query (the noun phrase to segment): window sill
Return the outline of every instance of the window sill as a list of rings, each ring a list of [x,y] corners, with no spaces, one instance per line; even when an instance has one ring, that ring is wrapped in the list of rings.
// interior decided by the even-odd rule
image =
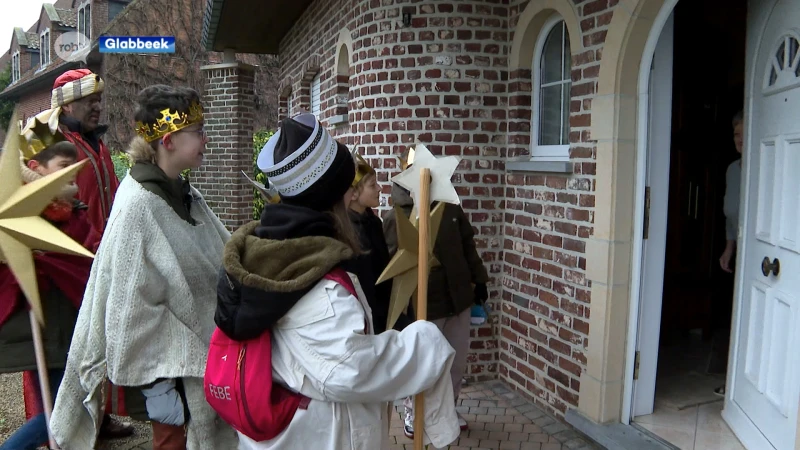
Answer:
[[[573,164],[569,161],[561,160],[531,159],[527,157],[525,159],[521,159],[509,161],[506,164],[506,170],[509,172],[523,172],[546,173],[556,173],[569,174],[573,173]]]
[[[349,122],[348,115],[335,115],[337,116],[332,116],[328,121],[331,127],[332,126],[336,126],[344,124]]]

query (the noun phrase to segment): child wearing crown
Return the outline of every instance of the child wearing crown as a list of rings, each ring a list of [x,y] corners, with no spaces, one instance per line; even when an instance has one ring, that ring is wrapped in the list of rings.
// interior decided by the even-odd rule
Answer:
[[[151,421],[154,450],[211,450],[236,448],[237,437],[230,427],[221,422],[205,400],[203,383],[209,340],[214,327],[217,273],[224,245],[231,236],[199,193],[180,174],[201,165],[207,140],[198,93],[192,89],[155,85],[140,91],[135,115],[137,135],[127,150],[134,164],[118,190],[101,246],[96,255],[70,350],[62,385],[56,400],[51,423],[52,434],[64,450],[94,448],[98,422],[102,416],[105,376],[115,385],[125,387],[125,407],[131,418]]]
[[[46,326],[42,330],[42,334],[49,380],[53,395],[57,392],[66,362],[70,342],[92,263],[91,258],[48,252],[35,252],[34,259]],[[0,373],[31,371],[35,374],[37,368],[30,320],[22,290],[16,278],[6,264],[0,262]],[[33,131],[31,143],[20,139],[23,181],[29,183],[74,164],[77,158],[77,149],[58,132],[51,134],[46,124],[39,124]],[[97,250],[101,236],[89,223],[85,205],[74,199],[78,187],[69,183],[42,213],[43,217],[74,240],[93,252]],[[0,446],[1,450],[33,450],[48,441],[48,432],[44,413],[40,412],[32,417],[4,443]],[[38,404],[42,402],[37,382],[34,395]],[[11,134],[17,129],[13,123]]]
[[[459,205],[445,203],[443,215],[434,248],[434,254],[441,266],[432,268],[429,275],[428,292],[428,319],[438,326],[456,353],[451,372],[454,399],[458,399],[466,366],[469,347],[471,308],[473,304],[483,304],[488,298],[488,274],[474,243],[474,231],[467,215]],[[415,202],[409,192],[395,182],[392,189],[392,198],[394,205],[399,207],[406,216],[410,215]],[[390,210],[384,221],[384,229],[391,255],[395,253],[398,248],[395,210]],[[405,402],[404,434],[413,440],[414,434],[414,418],[411,399],[407,398]],[[400,159],[402,171],[406,169],[414,163],[414,149],[409,149]],[[468,428],[466,420],[460,414],[458,419],[462,432]]]
[[[372,312],[375,333],[378,334],[386,330],[388,318],[392,285],[391,281],[375,284],[390,261],[389,251],[384,234],[381,220],[372,209],[380,206],[380,198],[381,188],[378,182],[375,170],[357,153],[353,151],[356,162],[356,174],[352,184],[353,190],[349,207],[349,215],[358,235],[361,246],[365,252],[349,262],[352,267],[352,271],[358,276]],[[395,324],[394,329],[401,330],[412,322],[407,315],[402,314]]]

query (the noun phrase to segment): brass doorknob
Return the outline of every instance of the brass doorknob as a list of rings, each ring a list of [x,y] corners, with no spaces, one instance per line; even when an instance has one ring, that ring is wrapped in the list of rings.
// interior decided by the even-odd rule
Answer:
[[[780,263],[779,259],[775,258],[771,263],[768,257],[764,257],[761,267],[762,269],[762,273],[765,277],[769,277],[771,272],[774,276],[778,276],[780,272]]]

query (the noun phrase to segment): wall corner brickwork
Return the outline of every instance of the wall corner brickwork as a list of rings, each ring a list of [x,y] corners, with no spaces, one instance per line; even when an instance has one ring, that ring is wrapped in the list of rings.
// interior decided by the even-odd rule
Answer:
[[[241,173],[242,169],[250,175],[252,168],[253,148],[252,133],[255,107],[254,96],[254,71],[252,67],[241,64],[224,65],[203,66],[206,82],[203,100],[205,111],[205,127],[209,137],[203,165],[191,175],[192,182],[203,195],[206,201],[228,229],[232,231],[252,219],[253,197],[253,190]]]

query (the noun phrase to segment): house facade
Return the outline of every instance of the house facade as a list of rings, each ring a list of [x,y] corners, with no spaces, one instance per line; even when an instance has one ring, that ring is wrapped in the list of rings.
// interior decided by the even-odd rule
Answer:
[[[206,91],[213,74],[200,68],[210,63],[222,61],[223,53],[205,50],[200,44],[204,19],[204,0],[58,0],[54,3],[43,4],[39,19],[29,29],[15,28],[10,47],[0,59],[0,68],[11,67],[11,84],[0,93],[0,99],[15,102],[23,121],[50,107],[52,86],[56,78],[67,70],[85,67],[103,76],[106,81],[101,122],[109,126],[103,138],[112,151],[122,151],[133,136],[132,120],[137,92],[149,85],[160,84],[188,86],[202,92]],[[253,190],[243,183],[240,171],[252,172],[252,158],[234,161],[216,158],[217,151],[206,158],[207,164],[192,173],[192,182],[206,194],[206,199],[231,230],[252,215]],[[255,131],[274,128],[277,121],[276,58],[270,55],[240,55],[239,58],[253,65],[253,72],[248,87],[254,94],[252,101],[253,113],[250,120],[236,121],[247,137],[233,143],[217,140],[214,145],[252,147],[252,135]],[[168,55],[99,54],[98,39],[102,35],[123,36],[176,36],[176,52]],[[91,51],[85,63],[65,61],[57,56],[54,46],[61,33],[80,31],[91,40]],[[231,190],[231,183],[238,183],[238,188]]]
[[[278,54],[280,59],[279,117],[310,110],[344,142],[357,147],[379,171],[384,187],[383,205],[389,206],[390,177],[398,172],[396,155],[419,141],[436,153],[463,157],[453,181],[476,230],[479,250],[492,276],[493,326],[474,330],[471,376],[495,376],[585,431],[629,422],[653,412],[657,372],[670,367],[659,344],[668,328],[704,329],[716,315],[730,326],[730,338],[715,346],[728,352],[722,417],[746,449],[797,448],[800,360],[790,349],[799,342],[795,327],[800,287],[786,275],[800,262],[796,249],[798,195],[788,182],[797,157],[800,103],[799,4],[788,0],[679,2],[675,0],[472,0],[457,1],[325,0],[262,3],[243,0],[208,0],[205,34],[206,47],[218,51]],[[735,266],[728,298],[730,321],[714,302],[721,249],[725,244],[722,198],[728,194],[725,172],[736,159],[731,120],[743,108],[743,142]],[[216,68],[220,85],[248,78],[251,68],[232,57]],[[230,94],[225,107],[249,115],[251,92],[241,89]],[[242,157],[236,147],[228,149],[232,158]]]
[[[55,42],[62,33],[78,31],[91,38],[98,36],[130,2],[130,0],[58,0],[54,3],[44,3],[38,19],[33,26],[26,29],[15,27],[10,46],[4,57],[11,66],[11,83],[0,95],[4,99],[15,101],[18,105],[20,116],[26,119],[50,107],[50,93],[54,80],[64,71],[81,67],[81,62],[67,62],[58,57],[55,50]],[[95,55],[87,61],[90,69],[98,71],[103,61]]]

